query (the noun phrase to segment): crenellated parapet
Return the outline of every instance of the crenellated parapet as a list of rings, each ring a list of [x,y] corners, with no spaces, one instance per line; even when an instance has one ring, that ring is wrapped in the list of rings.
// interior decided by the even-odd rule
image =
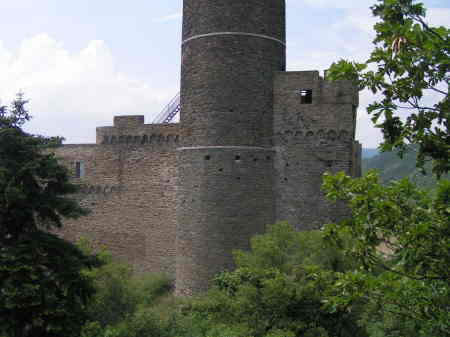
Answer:
[[[149,134],[139,135],[104,135],[101,142],[102,145],[125,145],[144,145],[151,144],[155,145],[162,144],[179,144],[179,135],[177,134],[150,133]]]
[[[161,146],[166,145],[176,147],[180,141],[180,128],[178,124],[144,124],[144,116],[116,116],[114,119],[114,126],[110,127],[97,127],[97,144],[102,145],[123,145],[142,146],[146,145]]]
[[[310,144],[315,144],[319,146],[330,145],[342,143],[354,142],[351,136],[351,132],[345,129],[313,129],[311,128],[306,130],[301,128],[289,128],[284,130],[278,130],[274,136],[274,143],[280,145],[284,145],[291,144],[291,145],[307,143]]]

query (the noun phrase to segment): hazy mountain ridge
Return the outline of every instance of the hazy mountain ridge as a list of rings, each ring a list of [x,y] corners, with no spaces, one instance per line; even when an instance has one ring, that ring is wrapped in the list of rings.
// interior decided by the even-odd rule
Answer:
[[[379,154],[379,150],[375,148],[363,148],[362,151],[362,159],[371,158]]]
[[[414,181],[420,186],[427,188],[432,188],[436,186],[437,180],[431,175],[431,165],[425,165],[426,175],[422,174],[420,170],[416,168],[416,162],[417,150],[415,147],[411,146],[401,159],[396,151],[378,153],[371,157],[368,156],[374,153],[372,150],[379,151],[375,149],[363,149],[362,169],[364,173],[371,169],[375,169],[379,170],[381,179],[383,183],[408,177],[413,181]],[[449,178],[448,174],[445,178]]]

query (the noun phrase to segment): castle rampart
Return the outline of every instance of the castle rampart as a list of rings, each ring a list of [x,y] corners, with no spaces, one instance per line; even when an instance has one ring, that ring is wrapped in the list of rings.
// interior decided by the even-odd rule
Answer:
[[[162,125],[144,124],[143,116],[119,116],[114,119],[114,126],[97,128],[97,144],[87,145],[66,145],[56,150],[57,154],[74,174],[74,180],[82,185],[79,197],[81,204],[92,210],[89,215],[79,220],[66,222],[62,236],[74,241],[83,236],[100,245],[104,245],[117,257],[132,264],[137,271],[152,271],[165,272],[175,278],[175,258],[176,214],[175,210],[177,183],[177,166],[176,149],[179,145],[180,128],[178,124]],[[77,177],[77,166],[83,168],[83,176]]]

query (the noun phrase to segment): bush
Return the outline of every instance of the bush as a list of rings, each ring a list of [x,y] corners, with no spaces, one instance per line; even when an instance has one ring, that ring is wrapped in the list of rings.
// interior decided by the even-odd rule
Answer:
[[[168,277],[162,274],[135,274],[128,264],[113,260],[110,253],[103,249],[98,252],[97,256],[104,263],[99,267],[84,272],[92,281],[96,292],[86,311],[90,321],[83,328],[82,337],[123,337],[146,336],[162,336],[165,322],[161,317],[169,317],[165,314],[161,315],[157,308],[159,301],[163,303],[164,312],[168,304],[162,300],[170,296],[172,282]],[[92,251],[87,240],[81,240],[80,245],[84,251]]]
[[[176,336],[233,337],[315,336],[319,337],[365,336],[365,332],[356,325],[359,318],[359,304],[332,311],[327,310],[324,305],[328,295],[332,293],[339,272],[354,267],[354,263],[342,255],[338,249],[326,248],[320,232],[296,232],[292,226],[285,223],[279,223],[270,227],[267,234],[254,236],[251,241],[251,252],[235,251],[236,270],[222,273],[216,277],[214,287],[205,295],[188,303],[177,318],[179,329]]]

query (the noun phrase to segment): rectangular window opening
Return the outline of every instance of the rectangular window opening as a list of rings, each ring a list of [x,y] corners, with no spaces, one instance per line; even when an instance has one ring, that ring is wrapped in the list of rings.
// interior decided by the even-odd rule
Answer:
[[[312,89],[302,89],[300,90],[301,104],[312,104]]]
[[[75,177],[77,178],[81,178],[85,176],[85,169],[84,162],[82,161],[77,161],[75,164]]]

